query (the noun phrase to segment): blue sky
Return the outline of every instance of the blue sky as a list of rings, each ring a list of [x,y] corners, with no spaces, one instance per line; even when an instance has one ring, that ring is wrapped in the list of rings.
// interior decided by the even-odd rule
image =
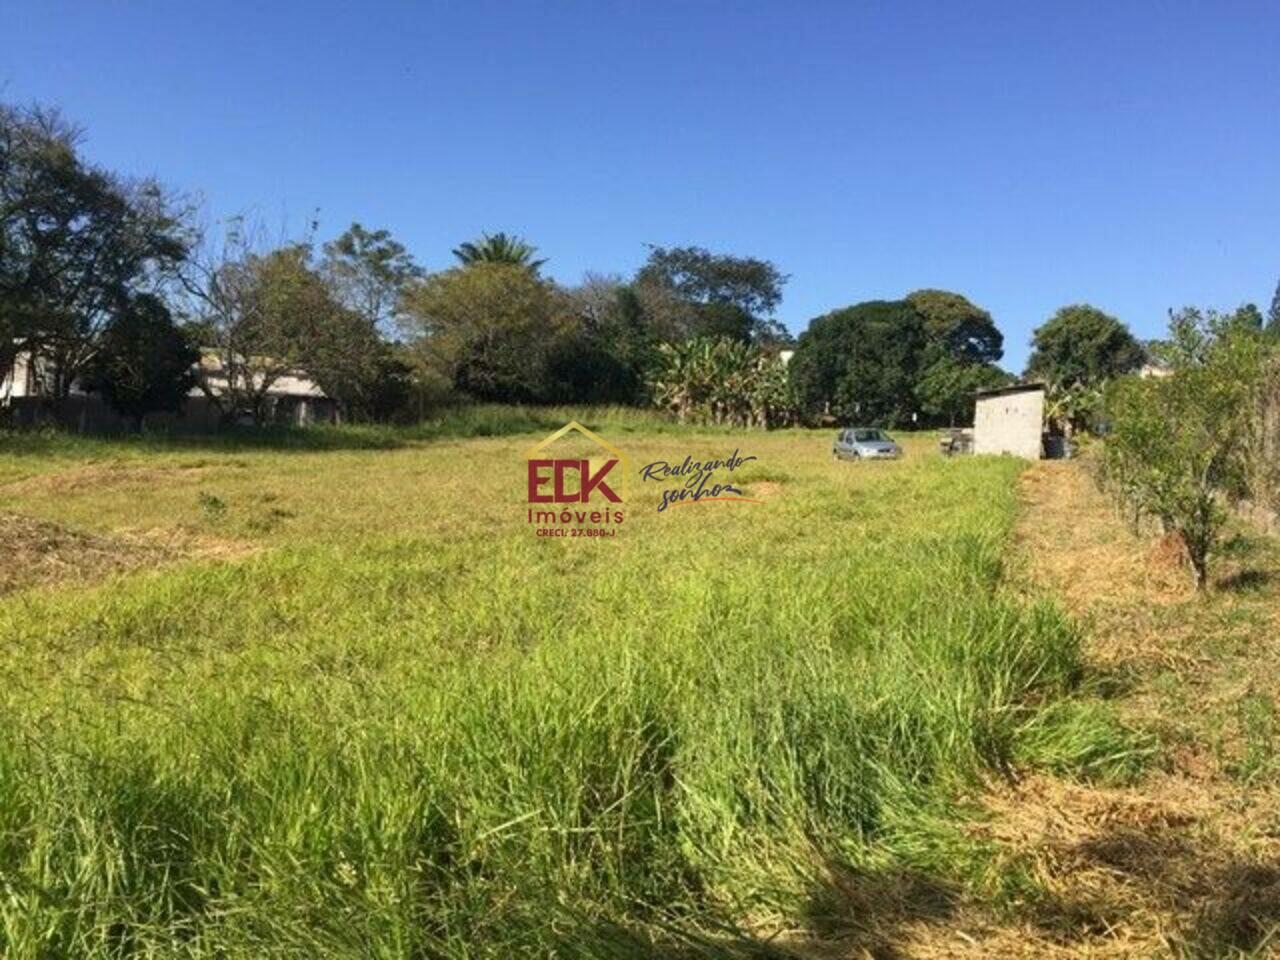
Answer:
[[[1280,3],[830,3],[684,2],[402,3],[106,3],[0,0],[0,98],[57,104],[88,131],[87,153],[107,166],[203,194],[214,216],[247,210],[274,229],[303,230],[318,207],[323,238],[355,221],[392,230],[429,269],[449,265],[449,248],[483,230],[518,231],[540,247],[554,278],[573,283],[587,270],[629,273],[645,259],[645,243],[699,245],[772,259],[791,277],[779,315],[795,333],[827,309],[931,286],[959,290],[990,310],[1006,335],[1006,367],[1021,370],[1031,330],[1064,303],[1089,301],[1124,319],[1142,337],[1160,333],[1169,306],[1267,304],[1280,276]]]

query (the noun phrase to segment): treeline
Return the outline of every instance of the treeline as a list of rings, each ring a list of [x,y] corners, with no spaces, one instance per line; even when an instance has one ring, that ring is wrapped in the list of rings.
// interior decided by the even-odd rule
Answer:
[[[245,218],[233,218],[213,230],[200,227],[196,206],[153,180],[129,180],[89,162],[80,151],[81,132],[52,110],[0,106],[0,374],[10,372],[19,356],[36,357],[41,390],[55,406],[77,387],[99,391],[114,408],[130,416],[177,409],[194,387],[200,387],[228,422],[267,420],[273,391],[284,378],[301,374],[315,382],[349,419],[406,420],[443,401],[649,404],[663,388],[673,352],[700,343],[760,366],[790,339],[773,317],[786,277],[765,260],[714,254],[696,247],[654,248],[634,277],[590,276],[574,288],[545,279],[533,245],[507,234],[485,235],[452,250],[454,266],[429,274],[390,233],[356,224],[324,243],[308,237],[271,242]]]
[[[37,357],[42,392],[54,407],[77,387],[97,391],[114,409],[141,422],[147,413],[174,410],[198,387],[225,421],[263,423],[271,417],[273,394],[284,379],[302,374],[321,388],[348,420],[406,420],[448,401],[657,405],[683,420],[762,426],[843,418],[890,425],[962,418],[974,388],[1008,379],[996,366],[1002,338],[988,314],[957,294],[925,290],[895,304],[864,304],[818,318],[797,345],[775,317],[788,278],[767,259],[714,253],[695,246],[651,247],[646,261],[633,276],[589,275],[576,287],[548,280],[534,245],[501,232],[458,245],[448,268],[429,273],[389,232],[353,224],[337,237],[270,240],[245,217],[204,228],[196,205],[151,179],[131,180],[95,165],[81,154],[81,132],[52,110],[0,106],[0,373],[11,371],[18,356]]]
[[[410,421],[443,404],[462,402],[654,405],[685,421],[764,427],[838,422],[893,427],[969,423],[975,391],[1014,379],[999,367],[1004,339],[990,314],[957,292],[921,289],[899,300],[858,303],[814,318],[796,342],[775,318],[788,277],[765,259],[714,253],[696,246],[650,247],[646,262],[631,276],[590,274],[576,287],[555,283],[533,245],[507,233],[486,234],[452,249],[451,266],[430,273],[390,233],[356,224],[323,242],[314,223],[303,238],[272,239],[244,217],[202,227],[197,206],[151,179],[131,180],[94,165],[80,153],[81,132],[53,111],[0,105],[0,379],[20,355],[35,356],[44,393],[54,407],[77,386],[100,393],[116,410],[141,422],[147,413],[176,410],[198,388],[227,423],[268,421],[281,383],[300,374],[320,386],[346,420]],[[1148,362],[1151,353],[1118,320],[1089,305],[1071,305],[1036,330],[1027,376],[1049,382],[1052,418],[1068,432],[1096,417],[1105,383]]]

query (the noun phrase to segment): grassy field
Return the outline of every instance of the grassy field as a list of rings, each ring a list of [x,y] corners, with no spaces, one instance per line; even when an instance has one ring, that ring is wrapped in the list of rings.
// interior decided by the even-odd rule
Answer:
[[[0,624],[0,955],[7,957],[269,957],[756,956],[789,951],[808,938],[865,921],[839,891],[948,883],[998,903],[1034,897],[1035,879],[965,827],[971,791],[1014,768],[1038,767],[1085,779],[1123,781],[1141,766],[1145,748],[1097,701],[1082,694],[1079,636],[1055,606],[1005,587],[1006,548],[1016,511],[1017,462],[995,459],[942,460],[931,436],[910,437],[902,463],[834,464],[827,433],[695,431],[607,409],[579,415],[639,463],[696,456],[756,455],[737,477],[761,504],[715,503],[658,513],[658,490],[633,482],[626,520],[613,540],[540,541],[527,525],[522,451],[568,418],[564,412],[475,412],[413,430],[327,431],[262,439],[95,441],[28,435],[0,439],[0,514],[10,526]]]

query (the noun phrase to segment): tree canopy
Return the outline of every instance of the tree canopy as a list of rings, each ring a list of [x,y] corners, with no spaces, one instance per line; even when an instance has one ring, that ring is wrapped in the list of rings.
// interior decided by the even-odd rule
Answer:
[[[404,247],[385,230],[368,230],[356,221],[338,237],[324,244],[320,270],[327,280],[336,298],[345,306],[358,313],[375,329],[389,334],[394,332],[394,318],[401,294],[406,284],[422,275],[423,271]]]
[[[957,361],[994,364],[1003,356],[1003,336],[994,323],[990,314],[958,293],[934,289],[922,289],[909,294],[905,299],[922,317],[928,339],[938,345]]]
[[[835,311],[814,320],[800,337],[790,369],[798,402],[811,416],[829,414],[843,421],[890,427],[919,421],[913,415],[922,415],[923,422],[952,423],[971,417],[975,390],[1008,382],[1008,375],[993,365],[1001,354],[1002,338],[988,313],[958,294],[937,290],[921,290],[900,301],[870,301]]]
[[[417,371],[428,380],[445,382],[454,389],[477,399],[505,402],[536,402],[548,399],[548,360],[567,329],[569,312],[556,292],[523,266],[503,263],[479,262],[433,274],[412,285],[405,293],[403,327]]]
[[[175,325],[168,309],[157,296],[140,293],[115,312],[103,331],[99,348],[85,370],[82,382],[86,388],[100,392],[108,404],[120,414],[132,418],[140,425],[147,414],[155,412],[176,412],[180,410],[196,380],[194,366],[199,359],[199,352],[184,331]]]
[[[1121,321],[1090,305],[1077,304],[1062,307],[1046,323],[1035,330],[1032,342],[1033,350],[1028,362],[1026,374],[1058,386],[1067,387],[1078,385],[1091,386],[1136,369],[1141,365],[1145,357],[1144,349]]]
[[[19,342],[39,350],[53,361],[55,396],[64,396],[99,348],[101,335],[114,315],[129,308],[134,295],[157,291],[182,259],[195,238],[187,220],[189,211],[152,180],[128,181],[86,162],[78,153],[79,131],[53,111],[0,106],[0,369],[7,369]]]
[[[756,258],[716,254],[698,246],[668,247],[652,246],[648,259],[636,275],[635,288],[657,333],[667,340],[703,336],[762,341],[786,340],[786,331],[771,318],[782,298],[782,289],[788,278],[769,261]]]
[[[908,422],[916,407],[915,386],[927,337],[923,316],[909,303],[903,300],[865,302],[817,317],[801,335],[790,366],[798,400],[814,414],[828,412],[846,422],[893,427]]]

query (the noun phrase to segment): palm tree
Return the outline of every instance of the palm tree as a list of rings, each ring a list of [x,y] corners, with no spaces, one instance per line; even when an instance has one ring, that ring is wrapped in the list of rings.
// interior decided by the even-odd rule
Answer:
[[[480,263],[492,263],[519,266],[536,275],[546,259],[532,259],[538,249],[515,235],[507,235],[504,231],[491,235],[487,233],[482,234],[479,241],[468,241],[453,250],[453,254],[464,266]]]

